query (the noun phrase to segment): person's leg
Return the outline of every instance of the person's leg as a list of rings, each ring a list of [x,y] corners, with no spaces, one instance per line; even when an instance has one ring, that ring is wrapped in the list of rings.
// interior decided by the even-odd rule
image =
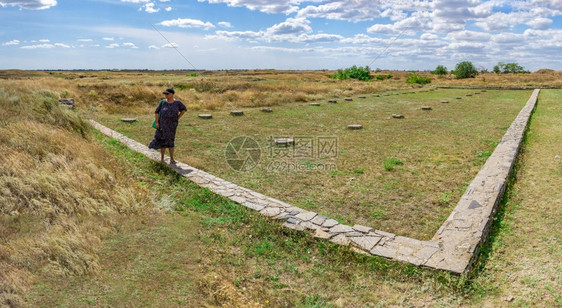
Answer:
[[[165,148],[161,148],[160,150],[161,154],[161,162],[164,162]]]
[[[170,158],[170,162],[175,163],[174,156],[174,148],[172,147],[169,148]]]

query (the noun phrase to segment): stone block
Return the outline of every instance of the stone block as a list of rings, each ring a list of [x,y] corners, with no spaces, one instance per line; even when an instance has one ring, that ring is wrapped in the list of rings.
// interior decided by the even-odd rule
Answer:
[[[381,237],[361,236],[363,237],[354,237],[350,238],[351,242],[355,245],[364,250],[369,251],[373,249],[376,244],[380,241]]]
[[[331,233],[341,233],[352,232],[355,230],[349,226],[341,224],[338,224],[329,229]]]
[[[280,208],[274,207],[267,207],[262,210],[259,212],[263,215],[269,217],[271,217],[279,215],[282,211]]]
[[[364,233],[368,233],[373,230],[373,228],[360,225],[356,224],[352,227],[352,228],[357,231]]]
[[[303,221],[308,221],[312,219],[316,216],[317,216],[317,213],[311,212],[302,212],[294,216],[295,218],[300,220]]]
[[[396,254],[396,250],[393,248],[386,247],[378,245],[375,246],[375,247],[370,250],[370,253],[374,255],[383,257],[391,259],[395,258]]]
[[[337,235],[331,239],[331,241],[337,244],[341,245],[346,246],[350,244],[350,240],[344,235],[343,234],[339,234]]]

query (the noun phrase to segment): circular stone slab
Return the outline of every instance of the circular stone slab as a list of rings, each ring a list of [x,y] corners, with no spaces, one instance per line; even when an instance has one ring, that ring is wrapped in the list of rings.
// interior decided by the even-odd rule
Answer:
[[[428,106],[421,106],[421,109],[424,110],[432,110],[432,107]]]
[[[320,103],[311,103],[308,105],[313,106],[320,106]]]
[[[123,122],[130,123],[136,122],[138,120],[135,118],[121,118],[122,123]]]
[[[360,124],[351,124],[347,126],[348,129],[355,130],[361,129],[364,127]]]
[[[234,110],[230,112],[231,115],[236,116],[240,116],[244,115],[243,111],[239,110]]]
[[[474,92],[475,96],[476,95],[480,94],[480,92]]]
[[[364,99],[367,97],[365,96],[358,96],[358,98]]]
[[[380,95],[378,94],[374,94],[374,97],[380,97]]]
[[[486,91],[488,90],[485,89],[481,90],[481,92],[488,92]]]
[[[348,97],[347,98],[346,96],[345,101],[352,101],[352,98]]]
[[[270,113],[274,111],[270,108],[262,108],[261,111],[263,112]]]
[[[449,101],[447,100],[442,100],[439,102],[444,103],[449,103]]]
[[[462,97],[456,97],[457,101],[458,100],[462,99]]]
[[[337,100],[328,100],[328,103],[337,103]]]
[[[280,146],[289,146],[289,145],[294,143],[294,140],[290,138],[276,138],[278,139],[274,139],[274,141],[275,145]]]
[[[404,118],[404,115],[400,114],[392,114],[392,117],[395,118],[400,119]]]
[[[473,96],[471,95],[473,94],[470,93],[466,94],[466,96]]]
[[[210,119],[212,118],[212,114],[199,114],[198,117],[204,119]]]

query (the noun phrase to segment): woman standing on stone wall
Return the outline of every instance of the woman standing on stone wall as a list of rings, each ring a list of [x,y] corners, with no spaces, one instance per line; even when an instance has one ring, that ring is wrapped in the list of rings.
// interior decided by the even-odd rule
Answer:
[[[169,148],[170,163],[175,163],[174,157],[175,135],[179,120],[183,116],[187,109],[185,105],[179,100],[174,99],[175,92],[172,88],[168,88],[163,93],[165,96],[165,100],[162,100],[155,111],[156,132],[153,139],[150,143],[148,147],[152,149],[160,149],[161,157],[161,162],[164,162],[164,157],[166,148]]]

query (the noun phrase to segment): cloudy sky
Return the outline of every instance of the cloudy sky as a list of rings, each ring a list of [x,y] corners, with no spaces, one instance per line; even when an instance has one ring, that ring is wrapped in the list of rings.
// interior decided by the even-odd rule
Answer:
[[[562,70],[562,0],[532,0],[524,1],[438,0],[430,1],[408,0],[113,0],[0,0],[0,69],[256,69],[333,69],[368,65],[372,68],[408,70],[430,70],[441,64],[451,69],[460,61],[470,60],[479,68],[491,69],[498,62],[516,62],[532,71],[542,68]]]

